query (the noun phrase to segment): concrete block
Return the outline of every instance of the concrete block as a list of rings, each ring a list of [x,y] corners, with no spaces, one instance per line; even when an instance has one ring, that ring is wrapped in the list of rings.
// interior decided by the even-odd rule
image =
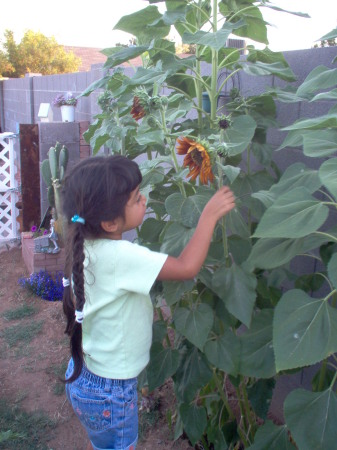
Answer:
[[[39,126],[40,143],[54,143],[58,141],[65,144],[79,142],[79,126],[78,122],[69,122],[65,123],[61,122],[53,122],[51,123],[41,123]]]

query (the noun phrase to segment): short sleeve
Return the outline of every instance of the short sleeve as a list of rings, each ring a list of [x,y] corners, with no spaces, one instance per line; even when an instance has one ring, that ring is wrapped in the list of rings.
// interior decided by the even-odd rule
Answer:
[[[150,250],[137,244],[126,241],[120,241],[117,257],[115,261],[115,276],[116,288],[147,295],[148,294],[166,260],[168,255]]]

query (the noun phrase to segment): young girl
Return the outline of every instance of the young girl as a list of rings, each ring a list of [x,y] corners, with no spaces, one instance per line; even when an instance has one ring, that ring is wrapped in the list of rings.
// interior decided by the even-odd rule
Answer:
[[[204,209],[194,234],[178,258],[151,251],[144,247],[122,240],[122,234],[141,225],[146,211],[146,200],[139,189],[142,178],[137,164],[123,156],[89,158],[77,164],[65,178],[63,194],[64,211],[69,223],[67,252],[65,272],[63,306],[67,321],[66,332],[70,337],[71,358],[66,374],[66,394],[76,414],[87,432],[94,449],[135,449],[138,435],[137,378],[148,362],[152,336],[153,311],[149,291],[156,280],[188,280],[197,275],[206,257],[217,221],[235,206],[233,194],[227,187],[220,189],[210,200]]]

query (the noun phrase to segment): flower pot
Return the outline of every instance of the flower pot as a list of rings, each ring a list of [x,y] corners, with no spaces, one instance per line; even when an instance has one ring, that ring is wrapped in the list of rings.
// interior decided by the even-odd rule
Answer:
[[[211,111],[211,105],[209,96],[207,92],[203,92],[202,95],[202,107],[205,112],[210,113]]]
[[[75,106],[71,105],[63,105],[59,108],[61,109],[62,122],[74,122],[75,120]]]

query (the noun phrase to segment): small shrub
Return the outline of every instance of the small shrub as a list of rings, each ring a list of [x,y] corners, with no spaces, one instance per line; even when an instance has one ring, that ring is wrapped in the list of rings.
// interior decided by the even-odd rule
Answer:
[[[40,271],[39,273],[35,273],[31,274],[29,278],[20,278],[18,281],[19,285],[29,290],[29,291],[45,300],[52,301],[58,301],[62,299],[63,293],[63,287],[62,282],[63,272],[57,272],[54,278],[46,271]]]
[[[3,313],[2,317],[9,321],[14,320],[24,319],[23,318],[31,316],[37,313],[37,309],[35,307],[28,305],[24,305],[12,310],[8,310]]]

